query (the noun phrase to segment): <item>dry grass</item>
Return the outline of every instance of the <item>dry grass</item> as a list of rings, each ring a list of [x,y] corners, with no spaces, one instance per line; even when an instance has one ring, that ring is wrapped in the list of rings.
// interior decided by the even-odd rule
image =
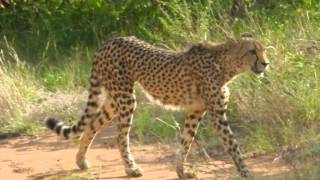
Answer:
[[[26,131],[30,128],[32,128],[29,124],[24,121],[24,114],[31,113],[31,109],[28,102],[38,91],[32,80],[29,75],[30,72],[26,65],[20,61],[19,57],[14,49],[5,40],[7,46],[7,50],[5,53],[2,49],[0,52],[0,85],[0,107],[1,111],[0,118],[0,128],[4,131],[10,131],[13,129],[18,129],[18,131]]]

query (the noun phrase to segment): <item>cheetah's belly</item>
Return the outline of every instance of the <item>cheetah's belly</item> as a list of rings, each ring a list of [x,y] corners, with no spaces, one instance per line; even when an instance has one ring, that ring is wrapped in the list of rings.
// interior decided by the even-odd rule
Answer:
[[[143,82],[139,82],[143,88],[149,100],[156,103],[160,105],[164,105],[166,108],[173,109],[173,110],[178,109],[181,107],[185,107],[191,104],[197,100],[199,99],[199,94],[197,91],[195,84],[189,83],[184,84],[183,82],[167,81],[161,84],[153,83],[149,81],[148,83],[141,81]],[[158,84],[156,85],[153,84]]]

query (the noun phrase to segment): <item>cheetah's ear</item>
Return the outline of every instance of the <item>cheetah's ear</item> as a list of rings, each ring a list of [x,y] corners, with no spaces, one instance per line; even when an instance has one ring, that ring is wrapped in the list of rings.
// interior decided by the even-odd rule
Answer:
[[[245,33],[242,33],[240,37],[243,38],[253,38],[253,35],[252,34],[248,32],[243,32]]]
[[[237,42],[237,39],[233,37],[227,37],[227,39],[226,39],[228,43],[233,44]]]

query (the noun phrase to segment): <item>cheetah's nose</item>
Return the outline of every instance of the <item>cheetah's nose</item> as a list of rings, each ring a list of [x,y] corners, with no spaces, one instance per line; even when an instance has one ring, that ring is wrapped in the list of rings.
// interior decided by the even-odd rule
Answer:
[[[261,64],[266,67],[267,66],[271,63],[266,62],[262,62]]]

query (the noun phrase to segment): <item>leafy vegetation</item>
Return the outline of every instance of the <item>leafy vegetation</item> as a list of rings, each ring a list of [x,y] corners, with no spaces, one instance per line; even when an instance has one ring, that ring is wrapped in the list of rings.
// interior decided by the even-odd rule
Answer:
[[[80,0],[66,1],[58,0],[46,1],[42,0],[38,1],[12,0],[9,4],[0,6],[0,119],[0,132],[34,132],[41,126],[43,117],[50,112],[60,112],[50,106],[50,95],[58,93],[71,94],[85,91],[90,70],[90,66],[95,49],[107,39],[114,36],[134,35],[160,47],[177,50],[184,49],[188,43],[201,40],[222,41],[231,37],[237,37],[243,32],[250,32],[268,47],[268,56],[271,61],[271,67],[262,79],[250,74],[243,75],[231,85],[232,93],[230,108],[228,114],[233,129],[244,139],[239,140],[246,151],[254,151],[259,153],[278,152],[284,149],[294,150],[301,147],[307,149],[311,146],[317,147],[320,141],[319,131],[320,125],[320,38],[320,2],[316,0],[267,0],[223,1],[199,0],[195,1],[177,0],[168,1],[156,0],[127,1],[95,0],[84,1]],[[184,116],[179,113],[169,113],[147,103],[138,87],[139,107],[135,116],[135,134],[140,142],[149,142],[156,139],[166,142],[176,136],[177,127],[175,122],[181,122]],[[206,119],[200,128],[199,141],[216,142]],[[81,111],[82,103],[74,103],[78,108],[72,109],[62,116],[71,116],[71,120],[76,120]],[[319,159],[319,148],[311,148],[313,155]],[[60,109],[66,107],[62,100]],[[208,148],[217,144],[215,143],[209,143]],[[319,168],[314,171],[319,173]]]

